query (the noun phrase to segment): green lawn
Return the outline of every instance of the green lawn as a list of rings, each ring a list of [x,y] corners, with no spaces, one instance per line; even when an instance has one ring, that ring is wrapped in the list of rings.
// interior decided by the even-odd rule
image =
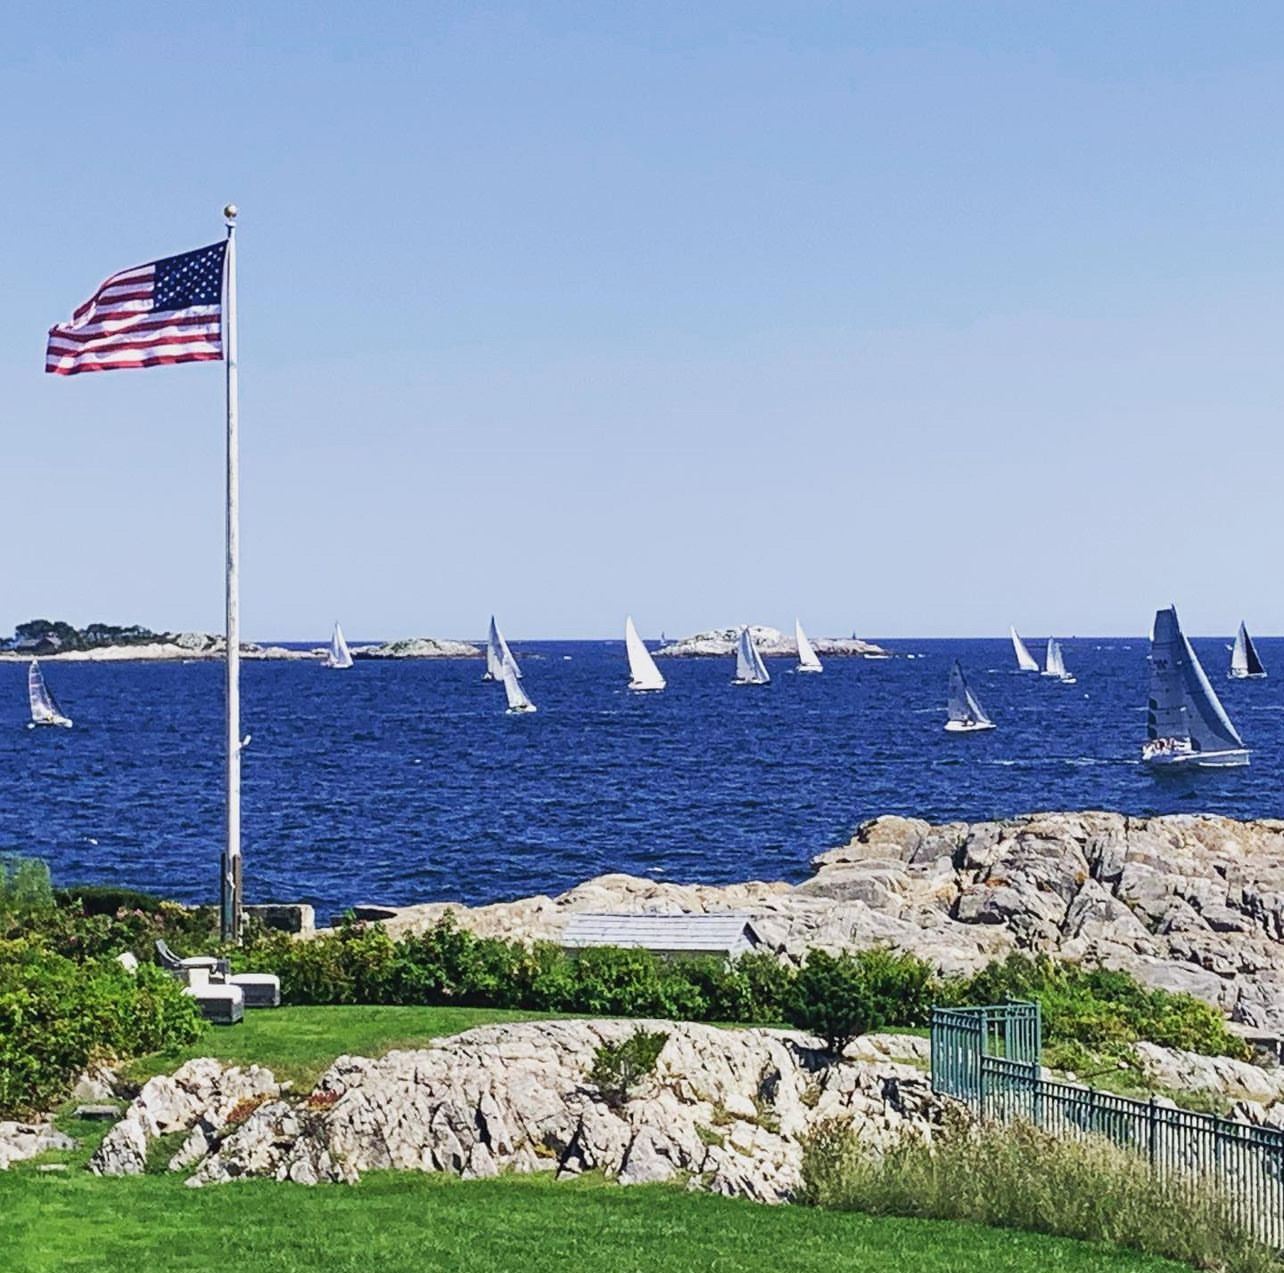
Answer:
[[[594,1180],[558,1184],[543,1176],[467,1182],[435,1175],[372,1173],[356,1186],[307,1187],[259,1180],[197,1190],[166,1174],[114,1180],[91,1177],[82,1169],[106,1126],[63,1118],[60,1124],[82,1141],[78,1150],[45,1158],[68,1165],[64,1174],[40,1173],[30,1162],[0,1173],[0,1273],[250,1273],[506,1273],[706,1273],[740,1271],[854,1273],[1027,1273],[1176,1273],[1182,1266],[1109,1248],[959,1223],[883,1218],[794,1207],[769,1207],[666,1187],[627,1188]],[[211,1055],[230,1062],[263,1064],[304,1088],[340,1053],[373,1055],[486,1023],[533,1018],[534,1014],[467,1008],[354,1006],[289,1008],[252,1013],[237,1027],[213,1028],[186,1052],[145,1058],[127,1070],[135,1079],[171,1070],[188,1056]]]
[[[227,1063],[263,1065],[273,1070],[278,1079],[292,1081],[298,1089],[310,1088],[323,1070],[339,1055],[379,1056],[393,1049],[423,1046],[433,1038],[457,1033],[484,1024],[535,1019],[542,1014],[484,1008],[358,1005],[354,1006],[298,1006],[248,1012],[241,1024],[208,1028],[198,1042],[176,1052],[153,1054],[125,1067],[125,1076],[140,1081],[155,1074],[172,1072],[184,1060],[198,1056],[212,1056]]]
[[[732,1273],[743,1269],[773,1273],[871,1273],[888,1269],[900,1273],[1175,1273],[1181,1266],[1102,1247],[957,1223],[880,1218],[795,1207],[769,1207],[662,1186],[631,1187],[519,1177],[471,1182],[407,1174],[373,1174],[356,1187],[308,1187],[255,1180],[197,1190],[162,1176],[103,1181],[77,1173],[55,1177],[17,1169],[0,1175],[0,1262],[7,1273],[126,1273],[127,1269],[171,1273],[497,1273]]]

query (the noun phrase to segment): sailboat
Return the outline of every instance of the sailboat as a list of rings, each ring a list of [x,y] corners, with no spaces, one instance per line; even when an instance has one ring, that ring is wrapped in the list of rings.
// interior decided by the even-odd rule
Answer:
[[[795,671],[802,673],[818,673],[822,671],[823,667],[815,651],[803,630],[800,621],[796,618],[795,625],[795,631],[798,654],[798,664]]]
[[[343,635],[339,622],[336,620],[329,649],[323,658],[323,666],[339,670],[351,668],[353,664],[353,658]]]
[[[490,621],[486,653],[486,671],[483,677],[483,681],[502,681],[504,677],[504,663],[511,662],[516,679],[522,679],[522,673],[492,615]]]
[[[1031,654],[1022,639],[1017,632],[1014,626],[1010,626],[1010,635],[1017,664],[1018,670],[1022,672],[1036,672],[1040,670],[1037,662]]]
[[[1234,679],[1257,678],[1265,678],[1267,674],[1260,660],[1252,640],[1247,631],[1245,623],[1241,622],[1235,641],[1231,658],[1229,676]]]
[[[1065,684],[1075,684],[1075,678],[1067,672],[1059,642],[1050,637],[1046,646],[1045,666],[1041,674],[1045,677],[1055,677]]]
[[[1187,638],[1182,633],[1175,606],[1157,611],[1151,637],[1150,682],[1147,716],[1147,739],[1142,748],[1142,762],[1155,770],[1241,766],[1249,764],[1249,752],[1213,690]]]
[[[948,702],[948,718],[944,728],[947,732],[957,733],[986,731],[996,727],[989,718],[968,685],[959,661],[955,660],[950,672]]]
[[[33,658],[29,666],[28,685],[31,720],[29,728],[41,725],[47,725],[71,728],[74,723],[62,711],[46,685],[37,660]]]
[[[736,650],[736,673],[732,685],[756,685],[767,684],[771,679],[762,659],[753,642],[748,625],[741,627]]]
[[[629,689],[637,691],[656,691],[665,689],[666,683],[653,658],[640,637],[631,617],[626,617],[625,640],[630,672]]]
[[[525,692],[519,681],[520,674],[510,654],[503,662],[501,674],[507,701],[507,714],[534,713],[537,709]]]

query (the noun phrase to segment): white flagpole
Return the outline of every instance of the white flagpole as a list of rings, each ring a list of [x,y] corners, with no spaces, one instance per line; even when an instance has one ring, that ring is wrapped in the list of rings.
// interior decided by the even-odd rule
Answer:
[[[240,823],[240,761],[241,745],[239,699],[239,511],[238,398],[235,229],[236,207],[230,203],[224,210],[227,233],[224,308],[224,354],[226,374],[226,826],[226,839],[222,867],[221,908],[221,931],[224,942],[240,941],[242,917],[242,873]]]

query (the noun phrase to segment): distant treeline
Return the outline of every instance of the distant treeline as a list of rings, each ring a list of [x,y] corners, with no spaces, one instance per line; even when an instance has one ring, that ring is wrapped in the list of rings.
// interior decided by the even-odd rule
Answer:
[[[143,644],[161,640],[162,636],[141,625],[120,626],[97,622],[80,629],[60,620],[34,619],[15,626],[14,636],[0,643],[0,648],[10,651],[28,652],[36,656],[67,651],[80,651],[111,646]]]

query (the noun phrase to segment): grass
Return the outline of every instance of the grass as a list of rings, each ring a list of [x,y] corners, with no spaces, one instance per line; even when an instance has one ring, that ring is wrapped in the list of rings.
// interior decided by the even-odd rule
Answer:
[[[468,1182],[432,1175],[371,1173],[357,1187],[307,1187],[255,1179],[195,1191],[166,1173],[116,1180],[93,1178],[82,1169],[107,1127],[63,1116],[59,1126],[82,1142],[77,1150],[45,1155],[43,1162],[66,1164],[65,1174],[44,1174],[28,1163],[0,1173],[0,1268],[5,1273],[107,1273],[160,1267],[174,1273],[364,1273],[503,1272],[575,1273],[723,1273],[767,1267],[778,1273],[830,1268],[855,1273],[896,1269],[898,1273],[1025,1273],[1176,1273],[1182,1266],[1111,1247],[969,1224],[760,1205],[663,1186],[624,1188],[593,1179],[556,1183],[544,1176]],[[524,1019],[537,1015],[484,1009],[356,1006],[287,1008],[252,1014],[238,1027],[212,1029],[193,1048],[136,1061],[126,1072],[135,1080],[172,1069],[189,1056],[211,1055],[230,1063],[262,1063],[303,1089],[340,1053],[375,1055],[483,1024]]]
[[[1252,1237],[1232,1199],[1204,1178],[1156,1174],[1143,1156],[1121,1149],[1103,1138],[1063,1139],[1025,1124],[973,1126],[961,1119],[949,1122],[928,1146],[916,1137],[906,1137],[875,1157],[846,1122],[821,1123],[805,1145],[803,1174],[808,1199],[821,1206],[864,1213],[963,1221],[1102,1242],[1227,1273],[1264,1273],[1281,1268],[1270,1249]]]
[[[159,1073],[170,1073],[186,1059],[207,1055],[228,1064],[267,1066],[279,1080],[290,1080],[299,1091],[310,1088],[320,1074],[340,1055],[378,1056],[395,1049],[423,1047],[433,1039],[486,1024],[537,1019],[543,1014],[485,1008],[359,1005],[351,1006],[298,1006],[249,1012],[241,1023],[228,1027],[210,1027],[196,1043],[180,1050],[149,1055],[123,1067],[123,1077],[138,1082]]]
[[[1181,1266],[1100,1246],[963,1224],[834,1213],[799,1207],[770,1207],[663,1186],[625,1188],[588,1180],[568,1184],[527,1176],[468,1182],[434,1176],[376,1173],[352,1188],[251,1181],[197,1190],[161,1176],[104,1181],[77,1174],[53,1176],[18,1168],[0,1178],[0,1248],[6,1273],[118,1273],[122,1270],[162,1268],[171,1273],[402,1273],[505,1273],[566,1273],[733,1273],[766,1267],[780,1273],[833,1269],[851,1273],[976,1273],[1175,1273]]]

